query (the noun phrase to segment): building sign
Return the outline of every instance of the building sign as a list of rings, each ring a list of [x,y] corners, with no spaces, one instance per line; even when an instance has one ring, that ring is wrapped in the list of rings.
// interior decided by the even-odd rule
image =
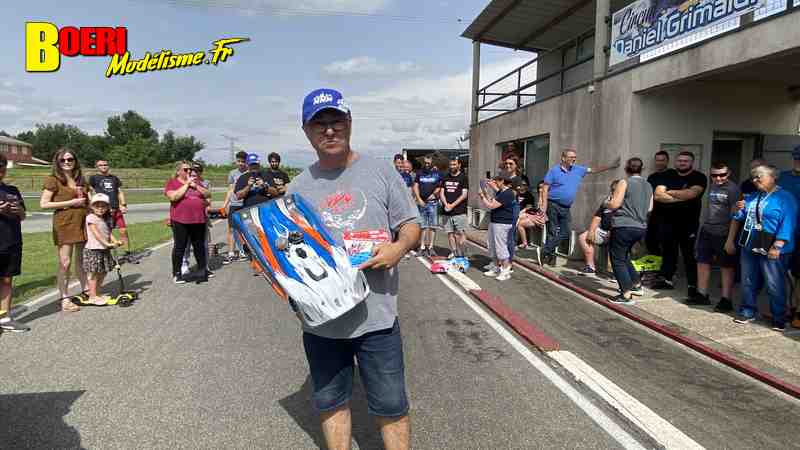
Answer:
[[[733,19],[764,6],[765,0],[638,0],[613,14],[610,65],[615,65],[645,53],[651,53],[657,49],[664,48],[680,40],[687,43],[678,46],[674,45],[667,51],[672,51],[728,30]],[[700,39],[684,39],[693,36]],[[733,27],[739,26],[737,20]]]

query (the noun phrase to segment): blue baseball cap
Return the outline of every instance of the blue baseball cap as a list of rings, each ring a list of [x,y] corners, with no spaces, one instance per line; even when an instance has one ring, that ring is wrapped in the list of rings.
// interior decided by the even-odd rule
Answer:
[[[253,164],[260,164],[260,159],[258,155],[258,154],[253,153],[249,153],[247,156],[246,161],[248,165]]]
[[[792,156],[794,160],[800,160],[800,145],[799,145],[795,147],[792,152]]]
[[[302,125],[304,125],[318,113],[325,109],[334,109],[350,115],[350,110],[349,105],[345,102],[341,93],[333,89],[321,88],[311,92],[305,97],[302,108]]]

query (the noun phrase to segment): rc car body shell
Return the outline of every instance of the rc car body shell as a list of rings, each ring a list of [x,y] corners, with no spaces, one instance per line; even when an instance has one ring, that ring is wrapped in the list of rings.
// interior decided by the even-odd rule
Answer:
[[[337,318],[354,308],[371,293],[364,274],[352,265],[345,250],[334,241],[313,209],[299,194],[292,194],[238,211],[231,216],[235,230],[248,245],[258,265],[278,296],[292,304],[302,316],[305,323],[311,327],[317,327]]]

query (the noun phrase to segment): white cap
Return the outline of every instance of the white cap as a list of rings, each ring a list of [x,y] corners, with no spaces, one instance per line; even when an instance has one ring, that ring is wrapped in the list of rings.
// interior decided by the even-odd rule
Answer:
[[[110,203],[110,201],[108,195],[101,193],[97,193],[92,196],[90,204],[101,202],[108,204]]]

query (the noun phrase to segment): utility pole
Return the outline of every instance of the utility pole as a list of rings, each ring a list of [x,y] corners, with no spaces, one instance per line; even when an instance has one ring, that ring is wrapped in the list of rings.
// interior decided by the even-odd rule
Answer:
[[[229,135],[222,134],[221,136],[229,140],[230,146],[230,154],[229,163],[233,163],[235,159],[235,152],[236,152],[234,143],[240,139],[236,137],[227,136]]]

